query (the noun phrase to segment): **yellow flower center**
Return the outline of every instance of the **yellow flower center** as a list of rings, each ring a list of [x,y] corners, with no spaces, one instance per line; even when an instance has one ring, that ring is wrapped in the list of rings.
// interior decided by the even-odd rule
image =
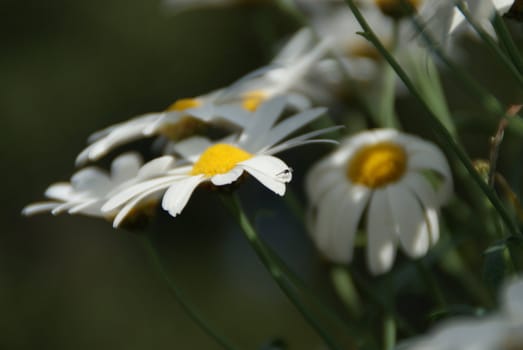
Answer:
[[[200,106],[202,102],[198,99],[194,98],[186,98],[184,99],[180,99],[176,101],[167,108],[167,111],[183,111],[190,108],[194,108]]]
[[[366,146],[357,152],[349,162],[347,169],[347,177],[354,183],[371,188],[377,188],[397,181],[402,177],[406,170],[407,166],[407,155],[404,149],[400,146],[396,144],[388,142],[382,142],[377,144]]]
[[[242,100],[242,107],[246,110],[253,112],[258,108],[260,104],[264,102],[267,98],[268,97],[266,93],[260,90],[253,90],[255,91],[251,91],[244,94]]]
[[[422,0],[374,0],[376,5],[379,7],[383,14],[393,18],[399,18],[410,15],[413,11],[409,11],[409,6],[412,9],[417,10],[421,4]]]
[[[215,144],[204,151],[198,160],[194,165],[191,171],[191,175],[198,175],[202,174],[209,177],[220,174],[224,174],[230,171],[239,163],[248,159],[253,158],[251,154],[235,146],[227,144]]]

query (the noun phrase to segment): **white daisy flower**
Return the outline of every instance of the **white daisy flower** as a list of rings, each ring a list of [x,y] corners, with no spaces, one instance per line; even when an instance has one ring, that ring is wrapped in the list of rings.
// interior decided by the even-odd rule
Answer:
[[[178,100],[162,112],[146,114],[106,128],[91,135],[89,139],[90,145],[83,150],[77,157],[76,161],[77,165],[81,165],[88,161],[94,161],[102,157],[116,147],[126,143],[157,134],[163,135],[173,139],[181,138],[192,134],[205,123],[226,123],[231,126],[241,127],[242,120],[226,108],[216,107],[212,105],[221,92],[217,91],[203,96]]]
[[[80,214],[97,217],[103,217],[111,220],[117,214],[113,211],[104,212],[100,209],[106,201],[114,193],[120,191],[124,188],[133,184],[164,173],[174,167],[174,158],[170,156],[161,157],[142,165],[142,159],[138,154],[131,152],[119,156],[112,162],[110,174],[96,167],[88,167],[80,170],[71,177],[70,183],[64,182],[53,184],[46,190],[45,195],[50,201],[35,203],[27,206],[22,210],[22,215],[32,215],[45,212],[51,212],[54,216],[66,212],[70,214]]]
[[[347,263],[352,260],[355,235],[361,221],[365,222],[367,237],[367,261],[370,271],[375,274],[381,274],[391,269],[395,256],[396,246],[400,244],[405,253],[412,258],[422,257],[431,246],[437,242],[439,234],[438,221],[438,209],[452,193],[452,179],[449,166],[442,152],[434,145],[417,137],[401,133],[391,129],[380,129],[360,133],[345,140],[336,151],[315,165],[307,176],[306,183],[306,190],[315,212],[311,221],[312,237],[321,253],[331,260],[340,263]],[[361,219],[366,209],[366,221]]]
[[[339,71],[339,62],[342,62],[343,67],[353,79],[362,82],[368,82],[374,80],[378,74],[381,61],[381,56],[370,42],[357,33],[362,31],[360,25],[350,10],[346,6],[329,15],[313,18],[313,26],[318,33],[323,38],[330,38],[332,41],[333,52],[337,55],[338,60],[327,59],[322,61],[317,69],[328,80],[335,84],[342,82],[343,75]],[[380,40],[387,45],[392,42],[392,29],[393,23],[392,19],[384,16],[374,8],[361,10],[363,15]]]
[[[465,317],[453,319],[443,322],[428,334],[403,343],[397,348],[404,350],[499,350],[514,350],[523,348],[523,281],[521,276],[507,284],[502,293],[502,308],[497,312],[484,317]]]
[[[153,193],[165,192],[161,206],[173,216],[177,216],[183,210],[196,187],[203,183],[209,183],[215,186],[222,186],[234,183],[246,172],[253,176],[267,188],[280,195],[285,194],[285,186],[292,178],[291,168],[273,154],[294,147],[312,142],[333,142],[329,140],[312,140],[310,139],[327,131],[327,129],[319,130],[301,135],[286,141],[280,142],[296,130],[316,119],[326,111],[323,107],[307,110],[276,123],[285,106],[285,99],[281,97],[263,103],[256,111],[250,122],[240,135],[234,136],[216,143],[200,137],[190,138],[175,145],[175,151],[189,161],[188,165],[178,167],[156,178],[136,184],[113,196],[101,210],[109,212],[121,208],[113,223],[114,227],[118,227],[129,211],[147,196]]]
[[[285,96],[289,106],[297,110],[303,110],[311,106],[309,95],[316,91],[312,82],[307,80],[308,75],[314,65],[327,54],[330,44],[330,40],[326,38],[318,42],[310,29],[302,29],[295,34],[282,48],[270,64],[251,73],[224,90],[224,94],[220,96],[220,100],[231,102],[240,100],[243,108],[248,111],[254,111],[263,102],[277,96]]]

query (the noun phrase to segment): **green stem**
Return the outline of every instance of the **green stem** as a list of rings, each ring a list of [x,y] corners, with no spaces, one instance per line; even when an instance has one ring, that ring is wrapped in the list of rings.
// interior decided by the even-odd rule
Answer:
[[[232,350],[239,349],[234,346],[223,336],[217,333],[208,323],[184,297],[183,293],[171,277],[167,273],[158,254],[155,249],[150,237],[146,236],[143,239],[145,249],[149,257],[153,262],[156,269],[166,283],[172,296],[176,299],[188,316],[208,335],[212,338],[225,349]]]
[[[523,59],[506,26],[503,20],[497,11],[495,11],[493,21],[493,25],[499,38],[504,45],[507,50],[509,55],[512,59],[512,61],[522,75],[523,73]]]
[[[311,326],[325,342],[330,349],[337,349],[341,350],[342,348],[328,333],[323,326],[306,307],[288,284],[286,283],[283,269],[273,258],[266,245],[260,240],[256,231],[248,219],[240,204],[238,197],[234,193],[230,197],[222,196],[225,204],[238,222],[247,240],[258,256],[263,264],[282,291],[288,298]]]
[[[394,317],[390,314],[389,315],[388,313],[384,315],[383,326],[383,344],[384,342],[383,349],[386,350],[393,350],[395,346],[396,338],[396,325]]]
[[[428,113],[420,115],[426,118],[428,126],[436,133],[446,150],[455,154],[467,170],[471,177],[481,189],[495,208],[505,224],[509,227],[512,234],[516,233],[521,234],[499,198],[483,179],[480,174],[476,171],[470,160],[464,151],[454,140],[449,132],[437,118],[417,90],[408,76],[391,54],[386,49],[377,37],[368,24],[355,4],[353,0],[346,0],[346,2],[351,9],[364,31],[362,35],[374,45],[396,72],[396,73],[404,83],[414,97],[418,100]]]
[[[523,76],[513,63],[510,58],[503,52],[496,42],[478,23],[474,18],[470,12],[461,2],[457,2],[456,6],[459,10],[464,16],[473,28],[481,38],[487,45],[491,52],[499,58],[510,71],[514,77],[515,77],[519,84],[523,86]]]
[[[346,307],[349,312],[355,317],[359,317],[362,312],[361,306],[362,304],[349,272],[344,267],[335,266],[331,268],[330,275],[332,283],[337,294],[340,299]]]
[[[498,99],[487,91],[468,74],[451,60],[445,54],[433,37],[424,29],[424,23],[421,23],[417,17],[412,15],[411,19],[415,27],[432,52],[447,66],[452,73],[471,95],[475,96],[489,113],[496,116],[504,115],[504,109]]]

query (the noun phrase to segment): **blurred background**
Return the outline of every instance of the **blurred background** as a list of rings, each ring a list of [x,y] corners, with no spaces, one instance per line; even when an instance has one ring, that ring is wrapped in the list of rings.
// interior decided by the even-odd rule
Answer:
[[[162,110],[176,99],[198,95],[226,85],[252,70],[268,63],[279,40],[299,28],[275,7],[265,4],[194,11],[173,16],[164,11],[159,1],[133,0],[78,1],[0,0],[0,39],[2,50],[0,57],[0,114],[4,133],[0,139],[3,193],[2,206],[3,224],[0,242],[0,349],[219,349],[217,345],[196,327],[173,299],[143,250],[141,234],[111,229],[110,223],[85,217],[41,215],[29,218],[21,217],[20,211],[28,203],[43,199],[43,192],[50,183],[68,180],[74,169],[74,159],[86,144],[87,137],[93,132],[142,113]],[[174,220],[160,210],[149,228],[156,234],[156,243],[169,272],[184,290],[187,297],[217,328],[244,349],[269,349],[272,340],[284,338],[290,349],[321,349],[321,342],[269,277],[217,196],[201,191],[196,194],[182,215]],[[308,283],[334,307],[340,307],[330,287],[327,269],[307,239],[305,229],[280,198],[250,181],[239,190],[246,206],[263,236]],[[496,122],[482,117],[480,109],[446,78],[445,83],[462,141],[473,158],[488,156],[488,138],[496,129]],[[480,47],[471,47],[467,66],[505,102],[521,101],[521,96],[505,71],[484,68],[489,59]],[[508,130],[506,145],[499,164],[519,194],[522,170],[521,128]],[[329,150],[327,146],[287,152],[285,159],[296,170],[292,188],[303,201],[302,175],[312,160]],[[404,96],[397,105],[401,116],[415,116],[421,110]],[[407,129],[430,137],[430,132],[410,117]],[[105,167],[125,146],[98,163]],[[138,143],[146,156],[150,154],[150,141]]]

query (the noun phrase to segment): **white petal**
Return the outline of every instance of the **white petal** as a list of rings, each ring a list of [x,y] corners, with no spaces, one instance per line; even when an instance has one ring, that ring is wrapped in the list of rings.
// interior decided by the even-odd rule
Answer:
[[[318,249],[330,259],[336,261],[340,257],[333,256],[330,250],[330,244],[333,234],[333,229],[337,214],[337,209],[340,205],[346,194],[346,187],[343,183],[338,185],[330,189],[325,195],[317,207],[317,215],[315,225],[314,224],[313,237],[318,248]]]
[[[61,182],[63,183],[56,183],[50,186],[45,192],[45,196],[49,198],[58,200],[62,201],[66,201],[70,199],[74,194],[74,191],[70,183]]]
[[[205,181],[205,177],[202,175],[198,175],[196,176],[189,176],[184,179],[177,181],[171,185],[163,197],[162,205],[163,209],[167,210],[173,217],[177,216],[183,209],[186,205],[191,195],[198,185],[204,181]]]
[[[430,241],[430,235],[429,230],[425,216],[420,204],[411,191],[400,184],[396,184],[387,187],[386,189],[395,226],[397,230],[401,244],[406,254],[412,258],[416,258],[425,255],[428,249]]]
[[[85,215],[89,215],[98,217],[103,216],[103,215],[100,209],[103,202],[103,201],[97,198],[94,198],[96,199],[86,200],[86,201],[74,206],[69,209],[68,208],[68,213],[71,214],[76,214],[81,213]]]
[[[334,226],[334,235],[331,244],[331,249],[333,256],[339,257],[341,262],[343,258],[348,263],[352,258],[353,248],[353,244],[358,225],[369,198],[372,192],[366,188],[359,186],[352,186],[349,189],[345,199],[339,204],[338,214]]]
[[[212,177],[211,180],[212,183],[217,186],[221,186],[233,183],[235,181],[243,174],[243,169],[240,167],[235,167],[230,171],[224,174],[219,174]]]
[[[370,271],[375,275],[387,272],[391,267],[395,257],[395,249],[397,237],[394,228],[394,223],[390,209],[388,196],[386,191],[382,189],[380,190],[375,190],[370,201],[367,217],[367,233],[368,237],[367,248],[367,260]]]
[[[113,221],[113,227],[117,229],[129,214],[138,204],[146,199],[153,197],[159,192],[163,191],[165,188],[161,186],[157,186],[146,191],[137,196],[130,201],[120,210],[118,212]]]
[[[57,205],[51,212],[54,215],[58,215],[69,210],[71,208],[83,202],[78,201],[76,202],[68,202]]]
[[[330,222],[322,226],[327,231],[320,233],[327,236],[320,240],[322,252],[332,260],[341,263],[348,263],[352,259],[353,247],[353,243],[357,228],[371,191],[361,187],[349,187],[345,186],[338,186],[333,189],[334,195],[330,198],[326,197],[320,203],[318,210],[322,211],[327,210],[333,212],[334,216],[329,218]]]
[[[178,175],[174,175],[170,176],[167,176],[138,183],[122,190],[111,196],[107,202],[102,206],[101,210],[104,212],[110,212],[132,199],[134,197],[139,195],[144,192],[148,191],[153,188],[161,187],[165,188],[169,187],[172,183],[177,181],[181,179],[182,177]]]
[[[505,285],[503,292],[503,306],[505,311],[510,314],[511,318],[515,321],[521,324],[523,321],[523,280],[520,274],[519,278],[515,278]]]
[[[238,164],[238,166],[243,168],[265,186],[282,197],[285,192],[285,183],[291,182],[292,176],[292,171],[285,163],[278,158],[271,156],[263,155],[259,155]]]
[[[133,152],[129,152],[119,156],[112,162],[111,167],[111,179],[113,182],[113,184],[120,184],[136,176],[143,162],[142,157],[137,153]]]
[[[325,113],[326,108],[315,108],[300,113],[293,116],[281,122],[271,130],[264,139],[262,144],[257,143],[252,146],[254,148],[269,148],[279,142],[286,137],[297,130],[306,125],[317,118]]]
[[[41,203],[37,203],[31,204],[23,208],[22,213],[22,215],[26,216],[30,216],[41,213],[46,212],[50,212],[60,204],[57,202],[39,202]]]
[[[195,136],[184,140],[177,143],[173,146],[173,150],[177,153],[183,158],[188,160],[192,162],[196,162],[200,156],[208,147],[212,146],[212,142],[208,139],[203,137]]]
[[[439,226],[438,215],[439,199],[431,185],[425,177],[418,173],[411,173],[406,174],[404,181],[405,186],[409,188],[411,191],[421,203],[422,207],[424,208],[425,216],[429,226],[431,238],[431,245],[433,245],[439,240]]]
[[[155,134],[163,127],[168,124],[173,124],[180,120],[181,114],[175,110],[171,112],[166,112],[158,113],[157,118],[146,125],[142,130],[143,136],[151,136]]]
[[[245,150],[253,151],[251,145],[262,143],[265,136],[274,124],[281,114],[285,106],[285,98],[281,97],[276,97],[261,104],[254,114],[251,118],[251,121],[243,131],[240,137],[239,142]]]
[[[71,178],[71,184],[75,192],[87,192],[95,194],[104,195],[111,190],[112,184],[107,174],[99,169],[94,167],[89,167],[81,170],[74,174]]]
[[[152,160],[144,164],[139,170],[137,175],[137,179],[143,180],[163,175],[175,165],[175,157],[167,155]]]
[[[106,135],[98,139],[79,154],[76,160],[77,166],[88,160],[96,160],[104,155],[114,148],[125,143],[139,139],[144,137],[143,130],[159,116],[156,112],[138,117],[126,122],[118,124],[108,128],[109,130]],[[104,134],[102,131],[100,135]]]

